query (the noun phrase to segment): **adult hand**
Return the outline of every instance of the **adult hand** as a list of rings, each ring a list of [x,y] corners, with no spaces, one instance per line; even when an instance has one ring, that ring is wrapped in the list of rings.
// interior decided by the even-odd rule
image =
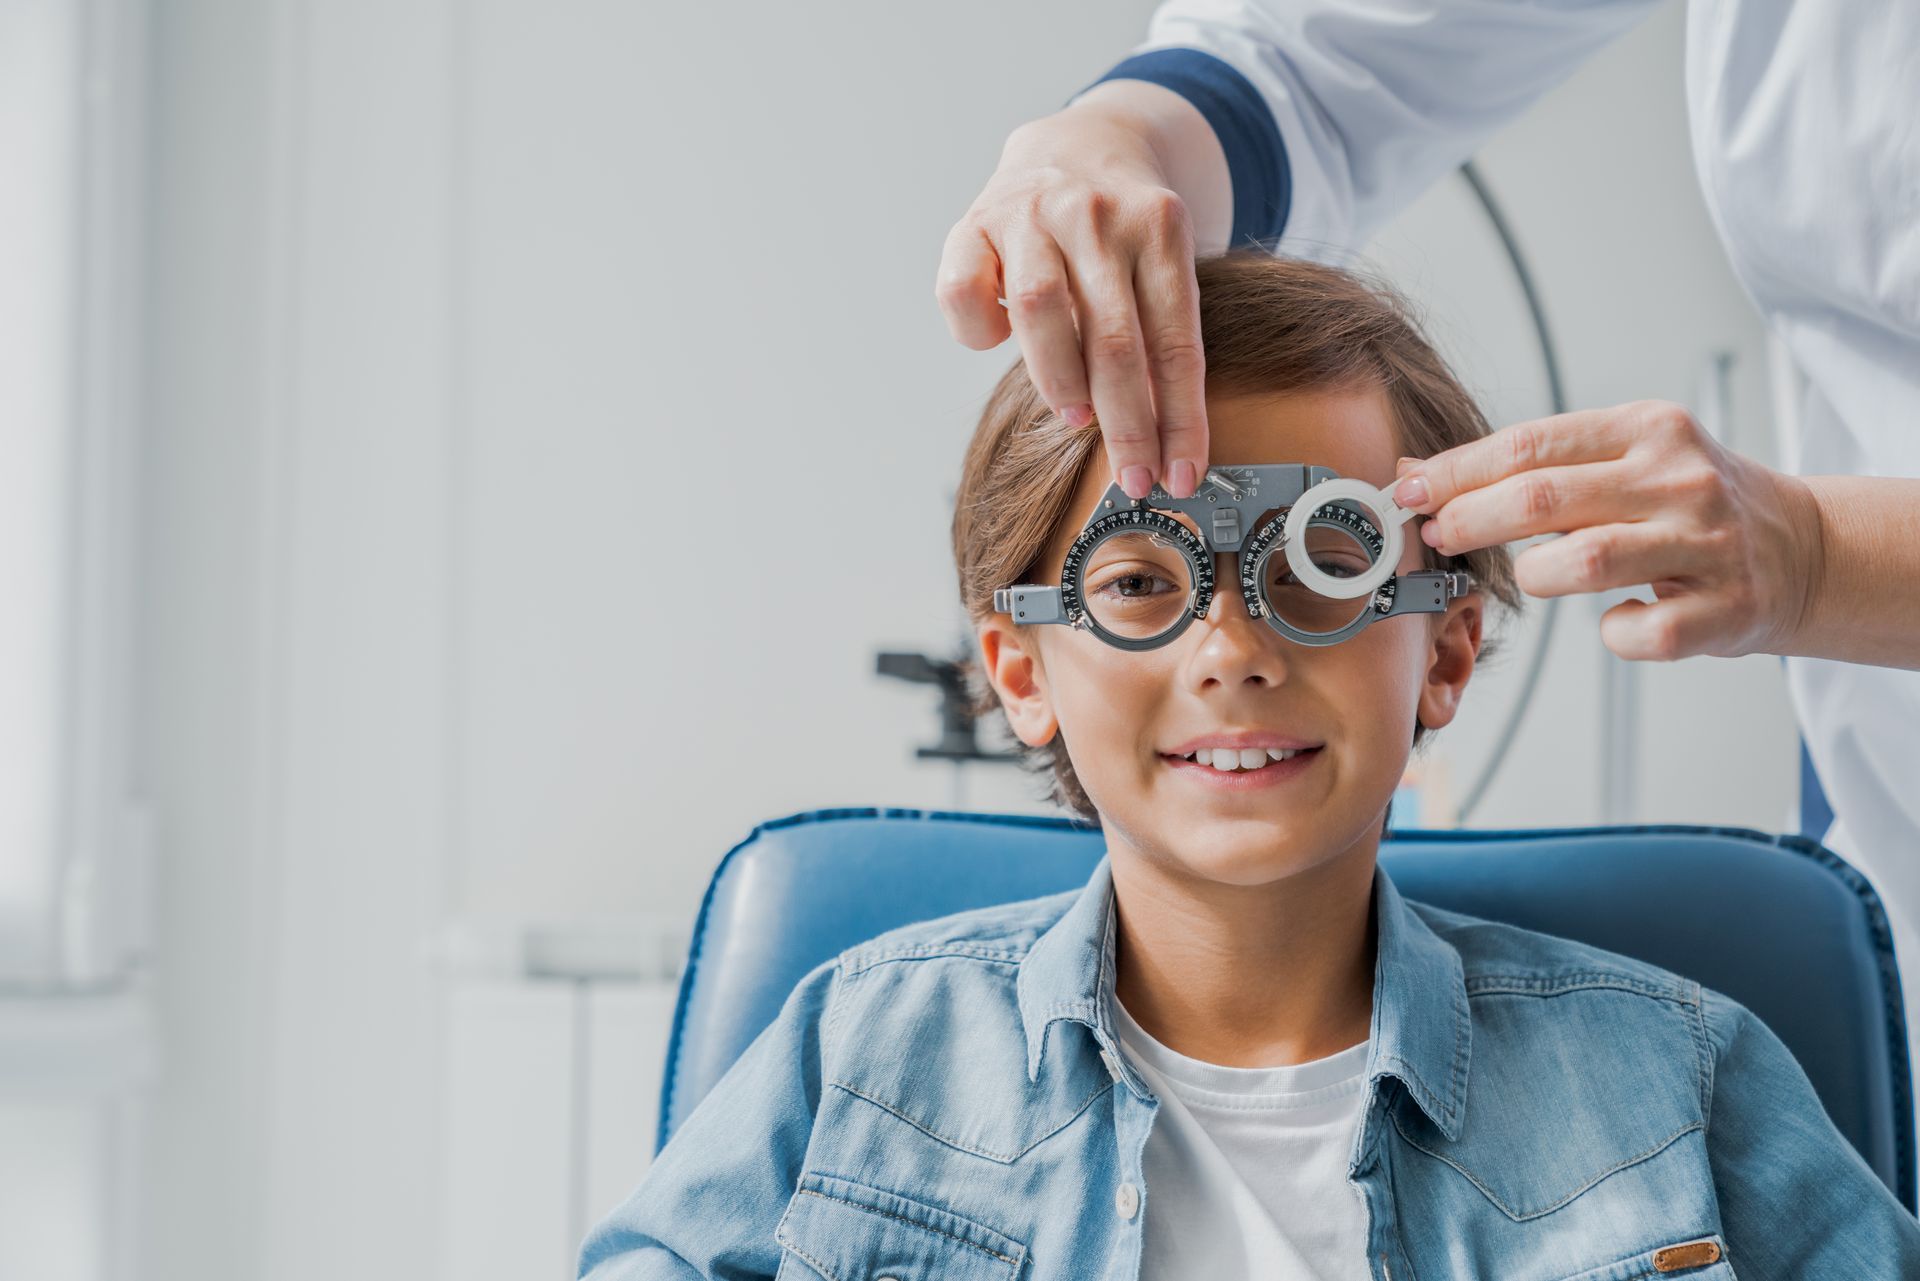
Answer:
[[[1158,479],[1177,497],[1190,497],[1205,469],[1208,445],[1194,232],[1186,200],[1173,188],[1156,137],[1179,142],[1178,130],[1199,127],[1216,153],[1219,145],[1197,110],[1169,90],[1139,82],[1109,82],[1054,115],[1020,126],[1010,136],[988,185],[947,236],[934,292],[957,340],[982,351],[1016,335],[1032,382],[1045,401],[1071,424],[1083,427],[1097,415],[1118,484],[1132,497],[1144,497]],[[1229,192],[1223,157],[1198,187]]]
[[[1775,472],[1720,445],[1679,405],[1649,401],[1519,423],[1424,460],[1401,460],[1395,503],[1432,516],[1420,531],[1427,544],[1448,555],[1547,533],[1566,535],[1529,546],[1514,561],[1518,585],[1532,596],[1547,597],[1651,584],[1656,601],[1626,600],[1606,611],[1600,622],[1602,641],[1621,658],[1670,660],[1688,656],[1793,652],[1821,583],[1821,511],[1805,481]]]

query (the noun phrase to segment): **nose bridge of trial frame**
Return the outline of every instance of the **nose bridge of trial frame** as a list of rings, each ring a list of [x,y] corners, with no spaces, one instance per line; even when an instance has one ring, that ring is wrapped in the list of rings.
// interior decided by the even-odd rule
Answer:
[[[1313,486],[1337,476],[1330,468],[1305,464],[1289,464],[1259,468],[1210,467],[1192,496],[1176,500],[1157,484],[1143,502],[1147,505],[1177,511],[1193,517],[1213,554],[1232,553],[1237,557],[1257,521],[1266,511],[1287,509]],[[1264,498],[1261,493],[1262,473],[1279,472],[1277,491]],[[1113,509],[1112,486],[1101,510]],[[1222,494],[1232,501],[1223,504],[1218,501]]]
[[[1287,464],[1298,471],[1298,477],[1283,476],[1277,491],[1270,499],[1259,495],[1261,471],[1210,467],[1186,504],[1211,503],[1210,519],[1203,524],[1196,513],[1175,510],[1193,516],[1214,560],[1215,582],[1240,582],[1245,570],[1240,561],[1248,537],[1268,511],[1284,512],[1313,486],[1336,475],[1331,469],[1305,464]],[[1202,622],[1217,608],[1230,608],[1228,601],[1238,593],[1215,592]],[[1262,617],[1256,602],[1239,597],[1250,620]],[[1157,495],[1171,497],[1158,485],[1146,496],[1149,502]],[[1228,557],[1227,572],[1222,575],[1219,557]],[[1219,494],[1226,494],[1233,502],[1223,505],[1218,503]],[[1109,495],[1101,510],[1115,506]]]

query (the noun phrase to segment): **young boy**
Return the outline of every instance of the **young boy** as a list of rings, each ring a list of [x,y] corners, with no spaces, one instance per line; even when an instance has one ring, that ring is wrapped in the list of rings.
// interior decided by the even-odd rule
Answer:
[[[1478,587],[1436,612],[1380,618],[1337,645],[1299,645],[1241,606],[1235,556],[1219,554],[1211,609],[1158,648],[1118,648],[1083,628],[1020,624],[994,608],[995,589],[1056,582],[1110,475],[1097,427],[1073,429],[1049,412],[1017,364],[995,390],[966,458],[953,528],[962,597],[977,627],[982,708],[998,706],[1063,805],[1102,824],[1107,850],[1084,889],[895,929],[820,965],[674,1136],[636,1191],[588,1236],[579,1267],[589,1277],[1051,1281],[1055,1278],[1593,1281],[1920,1277],[1920,1229],[1836,1130],[1785,1046],[1745,1008],[1682,977],[1598,949],[1405,901],[1375,861],[1388,804],[1414,745],[1452,719],[1481,656],[1487,600],[1519,604],[1504,548],[1448,559],[1407,538],[1397,570],[1464,569]],[[1237,252],[1198,263],[1214,467],[1301,461],[1390,487],[1398,456],[1423,457],[1485,433],[1484,419],[1392,297],[1330,267]],[[1085,596],[1127,610],[1185,587],[1154,562],[1083,559]]]

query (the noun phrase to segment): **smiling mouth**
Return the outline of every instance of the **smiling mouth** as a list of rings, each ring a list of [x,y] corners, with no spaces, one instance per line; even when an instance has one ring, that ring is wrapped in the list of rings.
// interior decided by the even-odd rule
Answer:
[[[1324,745],[1301,749],[1203,749],[1188,755],[1162,754],[1161,759],[1171,768],[1200,782],[1220,786],[1243,786],[1285,779],[1299,774],[1317,760]]]
[[[1182,756],[1167,754],[1168,760],[1182,760],[1226,772],[1258,770],[1276,762],[1284,762],[1320,748],[1269,748],[1242,749],[1222,748],[1202,748]]]

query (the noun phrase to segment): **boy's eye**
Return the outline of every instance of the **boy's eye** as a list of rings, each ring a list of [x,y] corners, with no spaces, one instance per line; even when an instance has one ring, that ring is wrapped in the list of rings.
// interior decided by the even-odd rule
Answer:
[[[1094,623],[1119,636],[1140,640],[1160,635],[1176,625],[1188,602],[1190,585],[1187,576],[1169,568],[1151,564],[1132,563],[1105,567],[1092,576],[1085,605]]]
[[[1190,586],[1185,575],[1169,576],[1178,572],[1156,566],[1135,564],[1104,569],[1092,580],[1098,584],[1089,590],[1085,605],[1094,622],[1116,635],[1141,640],[1160,635],[1176,625],[1187,605]]]
[[[1083,578],[1085,605],[1092,622],[1116,635],[1141,641],[1158,635],[1177,625],[1189,602],[1193,586],[1192,575],[1183,554],[1155,532],[1126,532],[1115,535],[1101,544]]]
[[[1323,553],[1313,553],[1310,557],[1312,563],[1323,572],[1334,578],[1347,578],[1359,576],[1371,566],[1364,558],[1358,556]],[[1280,564],[1275,574],[1277,586],[1293,585],[1296,581],[1290,569],[1282,559],[1277,558]]]
[[[1183,591],[1181,587],[1156,571],[1141,569],[1129,569],[1104,578],[1094,590],[1096,594],[1115,596],[1125,599],[1142,599],[1168,591]]]
[[[1307,558],[1316,568],[1333,578],[1351,578],[1361,576],[1373,566],[1373,556],[1360,535],[1342,523],[1312,522],[1305,532]],[[1285,556],[1277,553],[1268,561],[1271,588],[1306,588],[1298,583]]]

